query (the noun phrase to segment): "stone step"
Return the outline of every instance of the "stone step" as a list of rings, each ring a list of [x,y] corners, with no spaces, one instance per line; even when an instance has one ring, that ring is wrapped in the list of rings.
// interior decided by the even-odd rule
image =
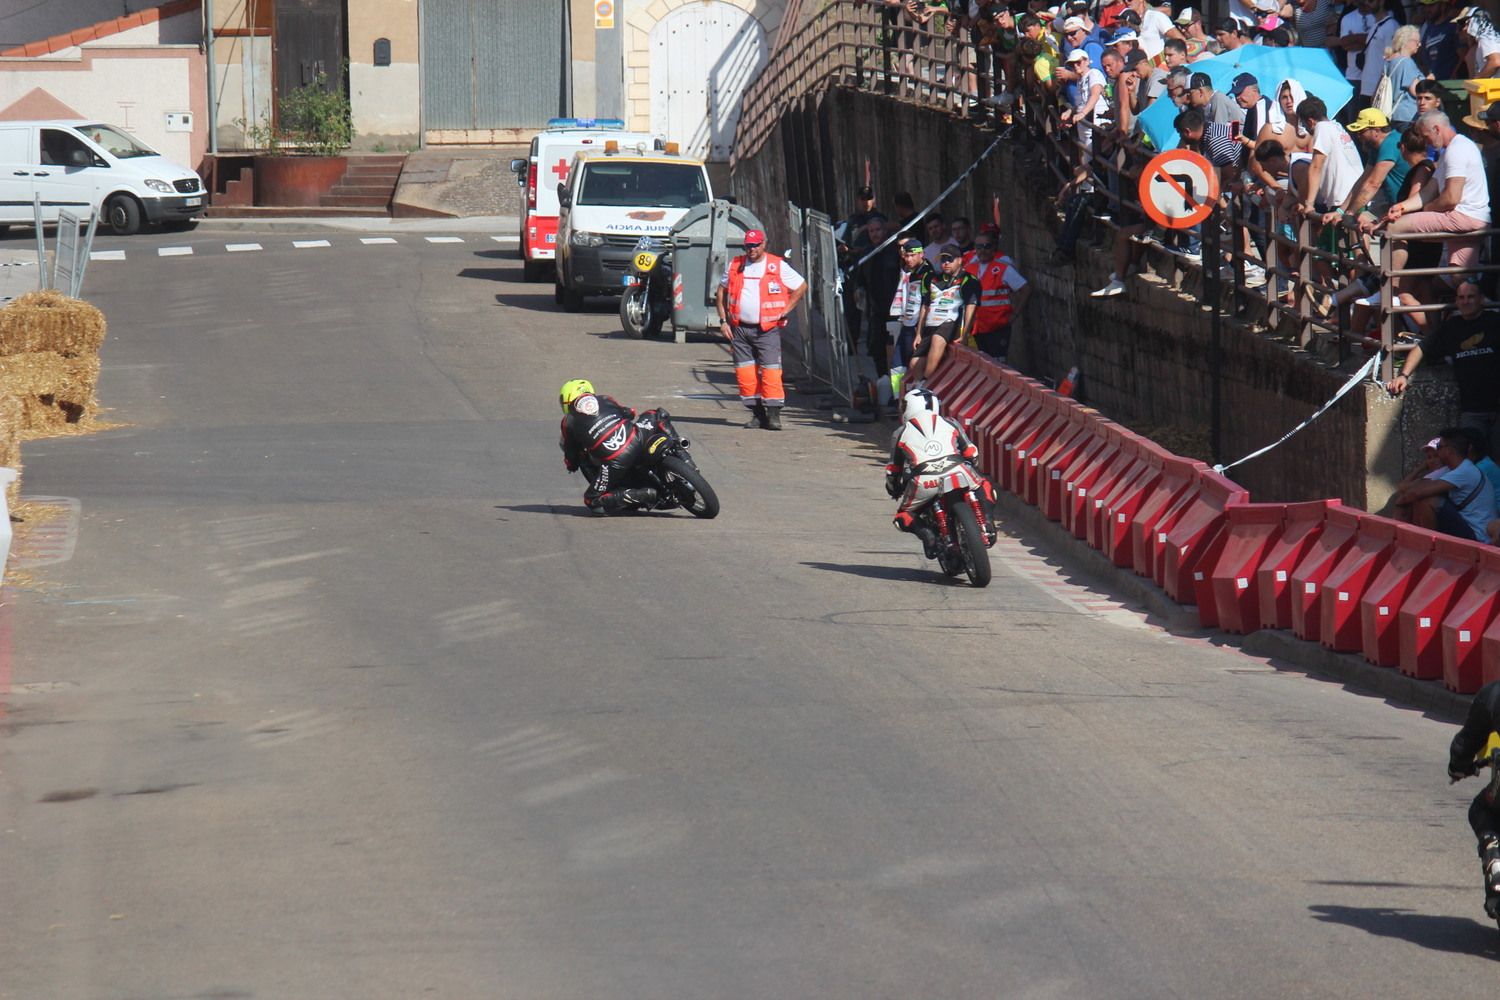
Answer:
[[[394,185],[386,184],[387,185],[363,183],[358,184],[348,183],[348,177],[326,192],[330,195],[377,196],[388,198],[394,191]]]
[[[388,212],[367,207],[308,207],[264,206],[234,206],[214,205],[206,209],[205,216],[212,218],[241,218],[245,219],[268,218],[288,218],[388,217]]]
[[[331,194],[323,195],[319,203],[325,207],[362,207],[377,208],[385,210],[390,201],[390,194],[370,195],[359,195]]]

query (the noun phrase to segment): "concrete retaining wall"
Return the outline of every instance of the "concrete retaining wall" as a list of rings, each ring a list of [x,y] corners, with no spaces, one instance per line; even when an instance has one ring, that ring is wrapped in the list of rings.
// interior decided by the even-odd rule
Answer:
[[[1180,291],[1154,275],[1132,280],[1126,296],[1101,300],[1087,294],[1108,281],[1109,249],[1080,247],[1074,266],[1049,266],[1056,224],[1050,201],[1058,186],[1035,147],[1010,139],[941,207],[945,214],[965,214],[978,223],[991,219],[993,193],[1001,198],[1002,245],[1036,288],[1013,343],[1011,362],[1028,374],[1058,380],[1074,364],[1083,371],[1082,398],[1126,425],[1160,431],[1172,439],[1206,439],[1210,422],[1209,315],[1192,286]],[[994,139],[994,134],[934,111],[863,92],[836,89],[818,104],[793,109],[761,151],[735,165],[733,192],[767,224],[772,247],[788,245],[787,200],[841,216],[847,213],[868,166],[880,206],[888,211],[896,191],[911,191],[920,207],[969,166]],[[1455,397],[1445,371],[1439,366],[1402,401],[1391,400],[1378,386],[1365,385],[1283,447],[1229,473],[1259,500],[1286,501],[1339,497],[1352,506],[1376,508],[1384,504],[1396,479],[1419,458],[1421,443],[1456,415]],[[1223,332],[1223,452],[1231,460],[1264,446],[1310,415],[1342,385],[1348,374],[1270,337],[1226,327]]]

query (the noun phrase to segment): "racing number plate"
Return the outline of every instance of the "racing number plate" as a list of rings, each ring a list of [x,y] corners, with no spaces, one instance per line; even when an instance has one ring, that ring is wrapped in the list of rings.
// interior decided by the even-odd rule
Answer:
[[[642,252],[635,255],[633,264],[635,268],[642,273],[649,273],[654,267],[657,260],[657,254],[648,252]]]

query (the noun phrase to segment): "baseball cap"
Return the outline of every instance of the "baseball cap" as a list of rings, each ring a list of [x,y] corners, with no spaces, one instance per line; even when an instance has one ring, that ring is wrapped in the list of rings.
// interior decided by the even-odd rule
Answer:
[[[1246,89],[1253,86],[1258,87],[1258,80],[1253,74],[1247,73],[1240,73],[1234,79],[1229,89],[1230,96],[1237,97]]]
[[[1362,110],[1353,122],[1347,126],[1347,130],[1352,133],[1360,132],[1370,128],[1389,128],[1391,124],[1387,116],[1377,108],[1369,107]]]
[[[1081,47],[1073,50],[1068,56],[1066,60],[1069,63],[1086,60],[1089,58],[1087,52]]]
[[[744,235],[743,242],[745,246],[759,245],[763,245],[766,239],[765,234],[762,230],[756,229],[750,229]]]
[[[1202,72],[1194,72],[1190,78],[1189,89],[1213,89],[1213,84],[1212,79],[1209,74]]]
[[[1116,15],[1116,23],[1136,27],[1141,26],[1141,17],[1132,9],[1127,8]]]
[[[940,261],[958,259],[963,256],[963,252],[957,248],[949,246],[942,249],[938,255]]]
[[[1430,440],[1423,446],[1425,450],[1431,450],[1436,451],[1439,447],[1441,443],[1441,437],[1435,437]]]
[[[1465,6],[1454,16],[1453,21],[1461,24],[1466,21],[1478,12],[1478,8],[1471,6]]]
[[[1138,36],[1136,32],[1133,28],[1126,28],[1114,34],[1109,40],[1109,44],[1113,45],[1125,42],[1133,42],[1138,40]]]
[[[980,236],[986,235],[998,235],[1000,228],[997,224],[991,222],[982,224],[979,228],[978,233]]]
[[[1087,27],[1082,18],[1076,17],[1069,17],[1064,20],[1062,28],[1065,33],[1077,30],[1080,31],[1086,31]]]
[[[898,248],[903,252],[910,253],[918,253],[922,252],[924,248],[922,243],[919,239],[913,238],[908,238],[903,240],[898,244]]]
[[[861,186],[857,192],[857,197],[864,199],[873,199],[874,195],[873,188],[869,186]]]
[[[1278,0],[1252,0],[1252,5],[1255,10],[1266,12],[1273,12],[1278,11],[1281,5]]]
[[[1195,18],[1199,16],[1196,10],[1190,7],[1186,7],[1180,12],[1175,20],[1176,24],[1181,25],[1186,25],[1192,22]]]
[[[1145,62],[1149,62],[1149,58],[1141,48],[1134,48],[1125,56],[1124,63],[1125,70],[1133,70]]]

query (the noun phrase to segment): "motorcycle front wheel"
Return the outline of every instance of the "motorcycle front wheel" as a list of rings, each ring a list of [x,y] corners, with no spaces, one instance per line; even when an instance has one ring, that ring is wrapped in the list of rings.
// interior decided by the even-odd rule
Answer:
[[[658,311],[651,309],[648,286],[642,284],[625,289],[622,295],[619,313],[622,328],[627,335],[634,339],[653,337],[660,332],[664,318],[653,314]]]
[[[959,496],[953,505],[950,514],[963,569],[971,584],[977,588],[985,587],[991,582],[992,574],[985,537],[980,527],[974,511],[965,497]]]
[[[714,491],[698,470],[685,460],[675,455],[668,455],[661,460],[661,476],[667,487],[683,506],[696,517],[707,519],[716,518],[720,508],[719,501]]]

